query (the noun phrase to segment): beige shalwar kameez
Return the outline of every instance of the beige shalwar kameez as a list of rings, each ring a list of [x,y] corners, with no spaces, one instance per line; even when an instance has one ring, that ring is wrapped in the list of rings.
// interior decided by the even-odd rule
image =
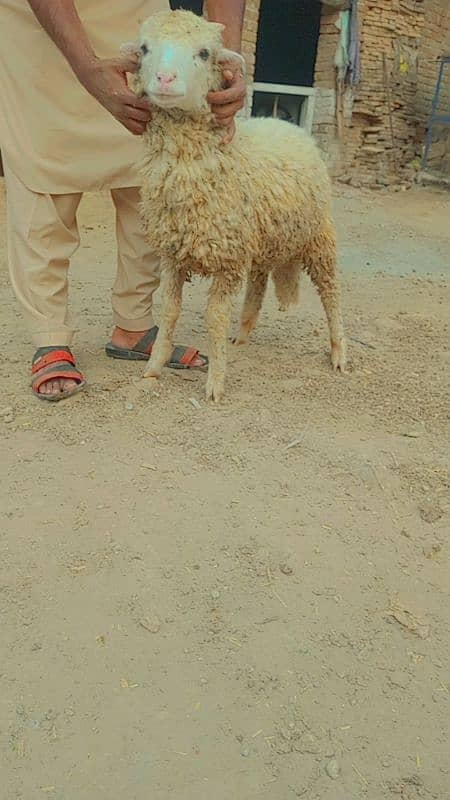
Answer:
[[[76,213],[83,192],[109,188],[116,209],[118,258],[117,276],[113,291],[114,323],[128,331],[144,330],[152,326],[152,295],[159,282],[159,264],[145,242],[139,218],[138,168],[141,142],[116,121],[80,84],[65,59],[35,18],[26,0],[0,0],[0,142],[6,181],[8,215],[7,232],[11,278],[36,346],[70,345],[75,327],[67,311],[68,268],[70,259],[79,244]],[[141,21],[151,14],[168,7],[168,0],[77,0],[76,6],[97,56],[105,58],[117,57],[121,43],[134,39]]]

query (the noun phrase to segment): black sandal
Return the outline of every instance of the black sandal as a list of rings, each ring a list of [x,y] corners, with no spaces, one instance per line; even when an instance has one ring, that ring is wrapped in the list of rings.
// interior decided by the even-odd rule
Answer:
[[[113,358],[128,360],[143,361],[147,361],[151,354],[158,332],[158,327],[154,326],[148,331],[144,335],[132,349],[118,347],[111,342],[106,345],[105,350],[107,356]],[[179,345],[174,348],[170,360],[166,366],[172,369],[195,369],[204,371],[208,364],[208,358],[192,347],[186,347]],[[193,366],[193,362],[198,357],[202,359],[202,366]]]

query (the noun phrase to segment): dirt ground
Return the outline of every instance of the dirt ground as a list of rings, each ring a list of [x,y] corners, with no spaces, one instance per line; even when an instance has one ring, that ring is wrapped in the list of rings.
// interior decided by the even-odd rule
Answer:
[[[142,365],[107,361],[102,349],[110,331],[109,291],[115,270],[112,213],[107,197],[86,197],[80,215],[84,243],[73,265],[72,294],[81,325],[75,351],[90,383],[87,392],[62,405],[39,404],[29,393],[27,366],[32,352],[8,283],[3,247],[0,278],[1,439],[0,590],[1,632],[0,762],[1,800],[289,800],[409,800],[450,799],[450,569],[449,307],[450,247],[450,195],[427,191],[369,194],[344,188],[336,196],[350,365],[346,377],[333,376],[329,368],[326,328],[318,300],[306,281],[300,310],[280,315],[271,294],[250,348],[231,353],[227,397],[219,409],[203,403],[204,375],[165,374],[157,394],[142,394],[134,384]],[[205,347],[203,317],[205,286],[189,286],[177,340]]]

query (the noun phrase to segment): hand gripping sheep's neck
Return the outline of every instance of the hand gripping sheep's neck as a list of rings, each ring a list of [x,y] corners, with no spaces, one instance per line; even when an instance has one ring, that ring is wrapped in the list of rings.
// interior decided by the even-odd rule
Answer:
[[[142,27],[139,86],[149,97],[156,110],[144,139],[145,157],[142,174],[142,209],[148,242],[160,254],[163,304],[159,333],[145,375],[157,378],[170,355],[175,325],[180,314],[184,281],[195,275],[211,278],[207,312],[210,358],[207,386],[207,398],[220,401],[225,388],[226,346],[233,298],[247,275],[247,289],[237,343],[244,344],[256,323],[270,273],[283,311],[298,300],[299,271],[306,270],[319,291],[329,324],[333,368],[344,370],[345,350],[336,267],[335,233],[330,213],[330,185],[324,164],[313,141],[295,126],[272,119],[253,119],[240,123],[233,143],[224,149],[206,100],[208,90],[220,86],[220,27],[186,12],[166,12],[153,17]]]

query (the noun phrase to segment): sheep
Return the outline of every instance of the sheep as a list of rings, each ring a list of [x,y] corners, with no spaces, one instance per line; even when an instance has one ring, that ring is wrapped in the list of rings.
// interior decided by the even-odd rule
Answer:
[[[211,278],[206,317],[209,342],[209,362],[206,390],[207,399],[219,402],[224,394],[227,341],[233,298],[247,276],[246,294],[235,344],[246,344],[257,321],[270,273],[282,311],[298,302],[300,270],[307,271],[318,292],[328,320],[333,370],[344,372],[346,358],[338,279],[336,272],[336,236],[331,214],[331,189],[326,167],[312,138],[297,126],[279,120],[255,118],[237,122],[237,132],[231,144],[225,147],[207,102],[207,92],[221,87],[221,64],[231,56],[222,45],[222,26],[185,11],[158,12],[143,23],[140,31],[137,92],[148,96],[153,107],[153,117],[144,136],[145,155],[142,170],[142,214],[148,242],[161,256],[162,311],[159,332],[144,376],[158,379],[171,352],[174,329],[181,310],[183,285],[195,275]]]

